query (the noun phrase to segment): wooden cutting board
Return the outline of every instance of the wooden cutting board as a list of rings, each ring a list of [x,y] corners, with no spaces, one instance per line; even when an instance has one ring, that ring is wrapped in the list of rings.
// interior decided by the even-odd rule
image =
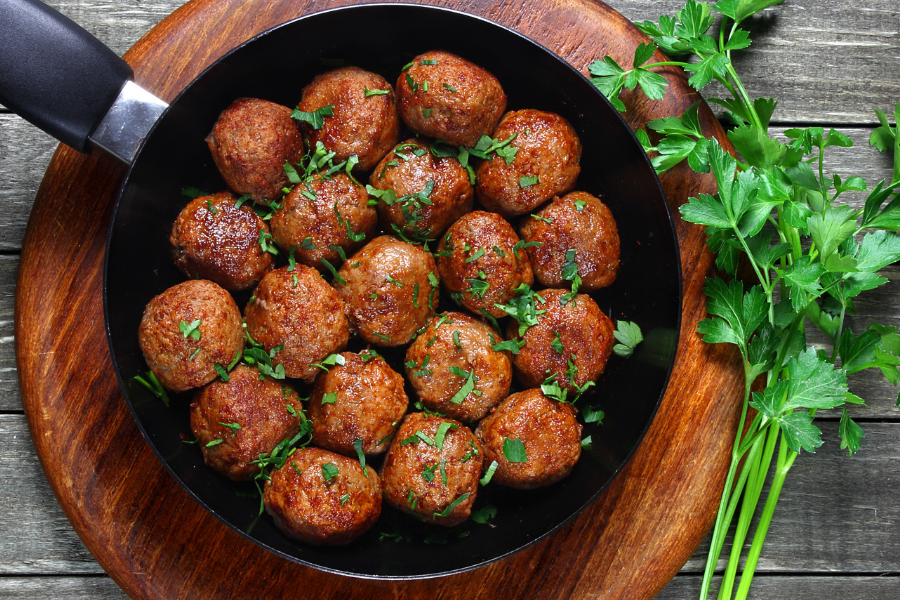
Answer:
[[[736,357],[699,340],[694,327],[704,315],[702,286],[712,264],[701,228],[677,220],[684,279],[684,301],[681,340],[672,379],[656,419],[633,460],[599,499],[564,529],[509,559],[471,572],[439,579],[407,582],[366,581],[332,575],[294,564],[263,550],[228,529],[194,502],[166,472],[138,432],[118,387],[108,351],[102,309],[102,270],[106,231],[125,168],[99,152],[87,157],[61,145],[52,159],[35,201],[24,243],[16,299],[16,345],[21,390],[34,444],[53,491],[82,540],[114,580],[134,598],[485,598],[650,598],[662,589],[695,550],[713,521],[727,465],[742,385]],[[270,27],[310,12],[356,2],[296,0],[193,0],[159,24],[125,55],[140,84],[167,101],[225,51]],[[574,0],[425,0],[488,18],[513,28],[554,50],[583,72],[591,61],[608,53],[628,64],[641,35],[626,19],[603,3]],[[674,71],[667,76],[672,86],[664,101],[654,102],[637,93],[628,99],[630,123],[636,128],[652,118],[679,113],[699,98]],[[715,182],[681,167],[661,178],[673,210],[693,194],[713,191]],[[701,114],[705,128],[728,145],[719,125],[705,107]]]

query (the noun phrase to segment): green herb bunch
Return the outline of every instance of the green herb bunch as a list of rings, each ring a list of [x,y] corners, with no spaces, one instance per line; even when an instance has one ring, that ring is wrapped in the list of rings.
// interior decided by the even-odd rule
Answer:
[[[649,99],[662,99],[668,83],[652,69],[675,65],[690,73],[688,83],[698,91],[717,80],[732,96],[707,100],[723,107],[732,126],[727,136],[741,157],[736,160],[714,139],[707,139],[701,130],[696,103],[680,116],[654,120],[636,134],[659,174],[686,160],[694,171],[714,174],[719,193],[691,198],[680,210],[684,220],[706,226],[709,247],[716,255],[716,266],[731,278],[710,277],[705,288],[708,317],[697,325],[707,343],[728,343],[737,346],[743,361],[745,388],[742,409],[701,588],[701,600],[708,597],[712,575],[734,517],[738,513],[730,556],[718,598],[732,598],[741,553],[767,477],[772,470],[772,481],[735,595],[745,599],[785,478],[801,450],[812,453],[824,442],[812,418],[819,409],[841,409],[840,444],[851,455],[858,450],[864,434],[845,406],[865,402],[848,390],[847,376],[866,369],[878,369],[895,386],[900,380],[900,335],[895,327],[873,324],[858,335],[844,326],[845,316],[855,314],[854,298],[889,281],[877,272],[900,258],[900,209],[900,134],[878,110],[879,126],[869,140],[880,151],[894,151],[893,179],[870,188],[860,176],[826,175],[822,158],[827,147],[852,147],[852,141],[840,132],[815,127],[787,130],[783,142],[769,135],[769,121],[778,103],[773,98],[750,98],[732,63],[732,52],[750,46],[749,34],[739,24],[780,0],[721,0],[714,5],[689,0],[678,14],[636,24],[652,41],[638,46],[628,70],[608,56],[589,65],[592,81],[620,111],[626,110],[619,93],[639,87]],[[805,332],[809,325],[819,328],[831,342],[830,352],[809,346]],[[861,210],[836,202],[842,193],[869,191]],[[752,268],[756,280],[746,285],[735,277],[740,262]],[[657,48],[678,59],[650,62]],[[894,116],[900,122],[899,103]]]

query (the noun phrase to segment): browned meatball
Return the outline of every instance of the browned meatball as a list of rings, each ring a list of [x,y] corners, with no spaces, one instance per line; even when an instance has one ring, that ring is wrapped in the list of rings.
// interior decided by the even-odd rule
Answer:
[[[171,249],[176,266],[188,277],[208,279],[229,290],[238,291],[253,287],[272,267],[272,255],[262,249],[259,243],[260,236],[268,234],[268,226],[247,204],[237,205],[237,198],[229,192],[221,192],[211,196],[199,197],[189,202],[176,219],[170,237]]]
[[[338,364],[319,374],[315,382],[309,404],[309,412],[313,427],[313,443],[317,446],[351,456],[356,456],[355,442],[366,455],[377,455],[387,450],[390,441],[408,407],[408,401],[402,376],[396,372],[380,357],[368,350],[358,354],[347,352],[341,353]]]
[[[512,378],[511,362],[506,352],[493,350],[491,346],[503,340],[494,336],[493,329],[485,323],[460,312],[451,312],[435,318],[406,350],[406,374],[418,397],[429,409],[463,421],[477,421],[508,395]]]
[[[256,369],[239,364],[228,376],[229,381],[215,380],[200,391],[190,406],[190,422],[207,466],[237,481],[248,480],[260,470],[254,462],[263,453],[270,453],[279,442],[296,434],[299,430],[302,407],[300,399],[294,390],[269,378],[262,378]]]
[[[213,380],[217,375],[214,365],[228,365],[243,348],[243,334],[240,311],[229,293],[215,283],[205,280],[189,280],[169,288],[151,300],[145,308],[139,328],[139,343],[148,366],[165,388],[178,392],[201,386]]]
[[[316,448],[306,448],[294,452],[279,469],[273,472],[264,489],[263,500],[267,511],[281,530],[289,536],[314,545],[339,545],[351,542],[371,527],[380,516],[382,496],[380,480],[376,472],[366,465],[364,474],[359,461]]]
[[[335,283],[351,323],[362,339],[371,344],[382,346],[398,346],[409,342],[417,331],[433,317],[438,301],[438,280],[433,256],[421,248],[389,236],[381,236],[373,240],[345,262],[339,271]]]
[[[506,316],[495,304],[504,304],[515,295],[515,289],[523,283],[530,286],[533,282],[533,274],[528,257],[511,225],[496,213],[473,211],[454,223],[445,236],[441,238],[438,249],[438,266],[443,283],[457,301],[470,310],[478,312],[481,308],[495,317]]]
[[[283,249],[295,248],[294,255],[297,261],[307,265],[322,268],[323,259],[335,264],[340,262],[340,254],[337,248],[343,249],[346,254],[351,254],[362,246],[366,237],[372,234],[377,224],[377,213],[373,207],[368,206],[368,194],[363,186],[357,184],[344,172],[324,178],[316,174],[309,182],[295,185],[292,191],[284,198],[283,207],[270,219],[274,239]]]
[[[324,117],[324,124],[316,131],[308,122],[302,125],[304,134],[313,148],[320,140],[328,150],[336,153],[335,162],[344,160],[355,154],[359,158],[358,168],[366,172],[376,165],[399,140],[399,121],[392,87],[382,76],[355,67],[346,67],[316,76],[303,90],[298,110],[310,113],[327,106],[332,106],[332,115]],[[367,94],[367,91],[387,91],[387,94]]]
[[[430,145],[423,141],[410,139],[397,147],[383,159],[370,176],[370,186],[380,190],[394,190],[397,200],[389,204],[382,198],[378,205],[378,211],[386,230],[390,230],[392,225],[416,239],[436,238],[452,223],[472,208],[474,191],[467,172],[456,157],[436,157],[432,154]]]
[[[474,147],[481,136],[492,132],[506,108],[507,98],[498,80],[486,70],[458,56],[442,51],[430,51],[416,57],[397,80],[398,107],[403,121],[414,131],[423,135],[447,141],[455,145]]]
[[[601,200],[585,192],[572,192],[561,198],[556,198],[537,214],[540,218],[527,217],[522,224],[520,230],[524,240],[530,243],[526,249],[537,279],[542,285],[550,287],[561,287],[567,285],[563,275],[563,265],[573,258],[581,281],[580,289],[588,291],[600,289],[614,283],[619,263],[620,245],[616,223],[610,210]]]
[[[292,271],[285,267],[269,272],[260,282],[245,309],[245,317],[248,334],[269,352],[278,347],[283,346],[272,358],[273,365],[283,365],[285,376],[312,381],[320,369],[312,364],[320,362],[329,355],[344,348],[349,340],[349,325],[343,311],[343,304],[337,293],[329,286],[315,269],[298,264]]]
[[[469,517],[476,496],[483,460],[483,452],[479,441],[467,427],[453,420],[420,413],[413,413],[407,416],[393,440],[382,469],[382,482],[385,501],[396,508],[420,516],[427,522],[450,527],[463,522]]]
[[[495,460],[498,465],[492,479],[496,483],[515,488],[528,489],[549,485],[566,477],[580,458],[582,426],[576,421],[575,411],[570,405],[554,401],[548,398],[537,388],[510,395],[480,423],[475,433],[484,446],[486,466]],[[523,458],[515,453],[517,445],[519,450],[524,446],[524,461],[517,462],[511,461],[510,456],[517,461]],[[505,453],[504,445],[508,446]]]
[[[304,153],[303,141],[296,123],[291,117],[291,109],[265,100],[250,98],[241,98],[232,103],[220,116],[206,139],[214,161],[227,185],[240,194],[251,194],[255,200],[272,199],[280,196],[288,181],[283,169],[285,162],[299,162]]]
[[[528,328],[520,338],[525,343],[513,360],[518,380],[526,387],[537,387],[552,376],[561,387],[573,390],[595,381],[604,370],[614,344],[614,324],[600,309],[590,296],[577,294],[563,305],[564,296],[570,295],[567,290],[553,289],[538,292],[545,302],[537,302],[537,324]],[[508,334],[512,339],[518,335],[518,324],[512,321],[508,329]]]
[[[509,147],[517,149],[513,161],[508,164],[506,158],[492,154],[477,167],[477,195],[479,200],[487,209],[509,217],[527,213],[554,196],[568,192],[574,185],[580,170],[581,143],[575,131],[567,120],[553,113],[529,109],[518,111],[511,111],[504,116],[494,134],[495,139],[504,140],[516,134]]]

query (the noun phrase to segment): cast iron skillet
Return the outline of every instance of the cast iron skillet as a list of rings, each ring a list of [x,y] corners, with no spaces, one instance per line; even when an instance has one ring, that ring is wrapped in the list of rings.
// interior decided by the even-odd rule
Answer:
[[[139,150],[121,190],[109,234],[104,279],[104,305],[108,337],[117,377],[139,428],[166,468],[197,501],[231,528],[270,551],[312,567],[347,575],[375,578],[417,578],[450,574],[481,566],[521,550],[562,526],[595,499],[631,457],[649,426],[665,390],[676,350],[681,310],[681,270],[672,222],[661,187],[647,158],[624,121],[584,77],[551,52],[515,32],[485,20],[449,10],[420,6],[392,4],[360,6],[321,12],[286,23],[252,39],[218,61],[187,87],[163,114]],[[622,242],[621,266],[616,284],[592,295],[611,318],[637,321],[646,338],[629,360],[613,357],[595,389],[578,402],[597,406],[607,413],[601,426],[585,426],[592,440],[570,477],[555,485],[534,491],[509,491],[495,485],[480,488],[475,510],[491,503],[499,510],[489,526],[469,522],[451,531],[425,527],[384,505],[381,521],[352,545],[334,548],[309,547],[283,537],[266,514],[259,518],[259,500],[252,486],[236,485],[205,467],[199,449],[183,442],[193,440],[188,418],[190,394],[174,395],[169,408],[130,379],[147,369],[138,346],[137,331],[144,305],[155,295],[184,279],[169,257],[168,234],[175,217],[186,202],[181,188],[194,187],[213,192],[225,189],[203,140],[222,109],[241,96],[264,98],[290,106],[296,105],[302,87],[315,75],[344,62],[380,73],[393,83],[412,56],[430,49],[446,49],[485,67],[499,78],[509,98],[509,109],[534,108],[560,113],[573,124],[583,143],[582,171],[576,189],[602,195],[616,217]],[[75,130],[55,117],[28,115],[69,144],[89,148],[86,139],[97,123],[84,126],[85,112],[74,111]],[[27,114],[34,99],[16,105],[5,90],[0,101]],[[112,79],[128,77],[131,69],[113,64]],[[0,0],[1,4],[35,4],[29,0]],[[399,534],[404,540],[380,539],[384,534]]]

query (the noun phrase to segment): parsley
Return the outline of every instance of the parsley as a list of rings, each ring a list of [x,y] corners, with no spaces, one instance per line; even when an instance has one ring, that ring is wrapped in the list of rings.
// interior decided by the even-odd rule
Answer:
[[[895,329],[873,324],[859,335],[844,328],[845,316],[854,312],[855,297],[886,282],[877,272],[900,257],[900,238],[890,231],[900,229],[900,145],[882,112],[875,112],[881,124],[869,141],[882,151],[894,149],[894,179],[873,186],[860,210],[835,201],[845,192],[869,189],[862,177],[826,173],[824,155],[827,149],[852,147],[852,141],[840,132],[817,127],[787,129],[784,141],[770,134],[770,121],[778,103],[773,98],[749,98],[731,55],[750,45],[749,31],[740,24],[780,0],[743,1],[723,0],[713,5],[689,0],[676,15],[636,24],[651,40],[639,46],[624,67],[608,56],[589,65],[592,81],[618,110],[626,109],[619,92],[639,86],[649,99],[662,99],[668,83],[655,69],[680,67],[691,74],[688,83],[698,91],[717,80],[731,97],[706,99],[723,107],[732,124],[727,136],[742,159],[740,163],[714,139],[707,139],[701,127],[697,102],[680,115],[648,122],[656,143],[652,144],[646,130],[636,134],[658,174],[686,161],[695,172],[710,172],[718,185],[716,194],[698,194],[679,208],[684,220],[706,227],[708,242],[721,272],[734,276],[740,259],[754,271],[753,284],[746,287],[739,279],[709,278],[705,287],[707,316],[697,327],[705,342],[735,345],[743,364],[745,376],[744,416],[752,406],[758,412],[750,422],[743,416],[738,424],[700,596],[705,598],[736,507],[740,506],[739,524],[752,522],[765,480],[774,472],[774,481],[764,508],[769,516],[776,505],[785,478],[800,451],[813,452],[824,443],[812,418],[819,409],[841,408],[840,445],[851,453],[858,449],[863,431],[849,417],[844,404],[860,401],[847,387],[847,374],[875,368],[895,384],[900,383],[900,352]],[[641,337],[638,328],[620,324],[617,328],[617,352],[628,354]],[[720,595],[730,598],[741,556],[734,552],[721,584]],[[807,346],[805,328],[818,327],[830,344],[825,350]],[[748,559],[737,597],[745,597],[757,563]],[[763,519],[750,546],[758,553],[768,531],[769,520]],[[738,526],[732,543],[736,549],[746,546],[746,528]],[[652,61],[657,47],[678,60]],[[763,389],[750,389],[754,381],[765,381]]]
[[[465,291],[470,294],[474,298],[483,299],[490,286],[488,282],[480,279],[473,279],[475,278],[465,280],[470,283],[470,288]]]
[[[201,337],[201,333],[199,329],[202,321],[198,319],[190,323],[185,322],[183,320],[179,322],[179,330],[182,334],[184,339],[190,338],[199,341]]]
[[[503,250],[501,250],[498,246],[494,245],[492,250],[502,258],[506,256]]]
[[[485,474],[480,480],[480,485],[486,486],[492,479],[499,465],[497,461],[493,460],[489,466]]]
[[[418,302],[419,290],[419,283],[415,283],[414,288],[412,301],[415,308],[419,308]]]
[[[446,434],[452,429],[457,431],[458,427],[455,423],[443,422],[439,424],[439,425],[434,438],[434,444],[437,449],[442,449]]]
[[[195,199],[202,196],[208,196],[209,194],[203,191],[196,187],[186,187],[181,189],[181,194],[192,199]]]
[[[528,328],[538,323],[537,316],[547,312],[546,309],[536,309],[536,302],[544,302],[543,298],[538,294],[532,291],[529,285],[522,283],[516,289],[516,295],[511,299],[507,305],[495,304],[496,307],[502,310],[515,319],[519,324],[518,335],[521,337]]]
[[[576,207],[576,211],[579,212],[583,212],[584,209],[587,203],[586,201],[577,200],[574,203]]]
[[[334,278],[335,283],[342,285],[346,285],[347,282],[339,275],[337,270],[329,261],[324,258],[319,259],[326,267],[330,271]]]
[[[425,375],[431,375],[432,371],[426,368],[429,362],[430,358],[430,354],[426,354],[420,369],[413,373],[413,377],[419,377]],[[415,362],[410,366],[407,362],[407,366],[411,368],[415,366]]]
[[[445,466],[446,462],[446,458],[442,458],[442,460],[440,464],[440,468],[442,483],[445,486],[447,486],[447,474]]]
[[[263,348],[255,346],[250,348],[246,348],[243,353],[243,359],[246,364],[256,367],[260,373],[260,377],[267,375],[277,380],[285,379],[285,373],[283,364],[274,365],[272,361],[276,354],[284,348],[283,344],[273,348],[267,353]]]
[[[206,203],[209,214],[213,215],[217,214],[218,211],[216,209],[213,205],[211,199],[208,199]]]
[[[466,372],[456,367],[450,367],[450,371],[457,376],[464,377],[465,381],[460,389],[449,400],[451,403],[459,405],[475,390],[475,383],[477,379],[474,374],[474,368],[472,371]]]
[[[443,87],[451,92],[457,92],[457,89],[455,88],[451,85],[445,82],[441,85],[443,85]]]
[[[591,440],[591,436],[589,435],[581,441],[581,447],[584,449],[590,449],[591,447],[592,442]]]
[[[594,406],[586,406],[583,411],[584,419],[585,423],[594,423],[601,424],[603,419],[605,416],[605,412]]]
[[[577,294],[582,282],[580,275],[578,273],[578,265],[575,259],[576,255],[576,250],[570,249],[565,252],[565,261],[562,266],[562,280],[571,281],[571,291],[560,298],[561,303],[563,306],[574,299]]]
[[[420,472],[423,479],[427,482],[432,482],[435,477],[435,472],[439,465],[435,464],[429,467]]]
[[[263,229],[259,230],[258,244],[263,252],[267,252],[273,255],[278,255],[279,251],[277,246],[274,242],[273,236]]]
[[[493,139],[486,135],[482,136],[473,148],[469,148],[465,156],[465,163],[461,157],[460,162],[464,167],[468,168],[468,153],[482,159],[489,159],[489,154],[494,153],[504,159],[507,165],[512,163],[519,148],[510,146],[511,142],[516,138],[517,134],[513,133],[510,137],[502,141]]]
[[[209,442],[204,446],[208,448],[213,447],[220,444],[224,442],[224,440],[220,438],[218,439],[214,439]]]
[[[473,521],[480,524],[486,524],[491,519],[496,517],[497,513],[497,508],[492,505],[487,505],[482,508],[471,513],[470,518]]]
[[[315,244],[312,241],[312,237],[307,237],[300,243],[299,247],[303,249],[310,250],[315,250],[316,248]]]
[[[189,356],[189,360],[191,360],[193,361],[194,359],[199,353],[201,349],[199,346],[197,349],[195,349],[193,353]]]
[[[435,65],[439,64],[437,60],[426,60],[428,59],[419,61],[419,65]]]
[[[567,402],[567,394],[568,392],[567,387],[561,387],[556,380],[556,375],[552,375],[539,387],[544,395],[553,400],[563,403]]]
[[[560,335],[558,331],[554,331],[554,338],[551,342],[551,348],[557,353],[561,355],[564,354],[564,348],[560,338]]]
[[[403,283],[395,279],[389,275],[387,275],[386,278],[387,282],[401,288],[405,287]]]
[[[643,340],[643,336],[639,326],[632,322],[622,321],[617,321],[616,329],[614,332],[614,336],[619,343],[614,345],[613,350],[617,355],[627,358],[631,356],[635,347]]]
[[[471,263],[475,261],[484,256],[485,252],[484,248],[479,248],[474,254],[464,260],[465,263]]]
[[[134,376],[133,380],[145,388],[162,401],[165,407],[169,407],[169,399],[165,390],[155,375],[152,371],[147,371],[145,374],[146,379],[138,375]]]
[[[334,103],[309,112],[305,112],[298,109],[294,109],[291,114],[291,118],[301,122],[307,122],[314,130],[320,130],[324,124],[324,118],[333,115]]]
[[[251,199],[252,195],[250,194],[245,194],[238,199],[235,204],[235,208],[238,209],[247,201]]]
[[[346,365],[346,359],[340,354],[334,353],[329,355],[319,363],[311,363],[311,365],[319,368],[327,372],[329,371],[329,367],[337,365],[342,366]]]
[[[418,91],[419,87],[418,83],[413,80],[409,73],[405,73],[405,77],[406,81],[412,92],[414,95]]]
[[[507,461],[511,463],[522,463],[527,462],[526,450],[524,444],[521,439],[517,438],[516,439],[504,438],[503,443],[503,453]]]
[[[364,97],[376,96],[381,95],[386,95],[390,94],[390,90],[374,89],[369,89],[364,87]]]
[[[221,425],[231,430],[232,434],[232,437],[235,437],[237,432],[242,428],[240,424],[236,422],[231,423],[217,422]]]
[[[432,518],[433,520],[439,517],[445,517],[449,516],[453,509],[468,498],[470,494],[466,493],[456,499],[441,512],[434,512]]]
[[[554,222],[552,218],[548,218],[535,214],[531,214],[530,216],[535,219],[542,221],[546,223],[551,224]]]
[[[326,482],[330,481],[335,477],[339,475],[339,470],[337,466],[330,462],[328,463],[324,463],[321,468],[323,477]]]
[[[452,339],[454,344],[457,348],[458,350],[462,350],[462,345],[459,339],[459,330],[454,330],[456,331],[453,331]]]
[[[336,392],[328,392],[323,395],[321,402],[322,405],[329,404],[335,404],[337,399]]]
[[[340,497],[340,502],[342,508],[345,504],[350,498],[350,494],[348,493]]]
[[[360,466],[365,477],[368,477],[368,471],[366,467],[366,460],[365,455],[363,451],[363,439],[355,439],[352,443],[353,448],[356,452]]]
[[[433,109],[429,108],[425,109],[423,109],[422,112],[424,118],[430,118],[432,111],[433,113]]]
[[[519,179],[519,187],[523,189],[537,184],[539,183],[539,178],[536,176],[521,176]],[[547,222],[552,222],[551,220]]]
[[[493,345],[492,344],[492,349],[497,352],[504,351],[508,351],[515,355],[519,354],[520,349],[527,343],[523,340],[519,340],[513,339],[512,340],[502,341]]]
[[[519,240],[513,247],[513,251],[516,256],[521,259],[525,259],[520,253],[519,255],[519,250],[534,246],[541,247],[541,242],[524,242],[523,240]]]

